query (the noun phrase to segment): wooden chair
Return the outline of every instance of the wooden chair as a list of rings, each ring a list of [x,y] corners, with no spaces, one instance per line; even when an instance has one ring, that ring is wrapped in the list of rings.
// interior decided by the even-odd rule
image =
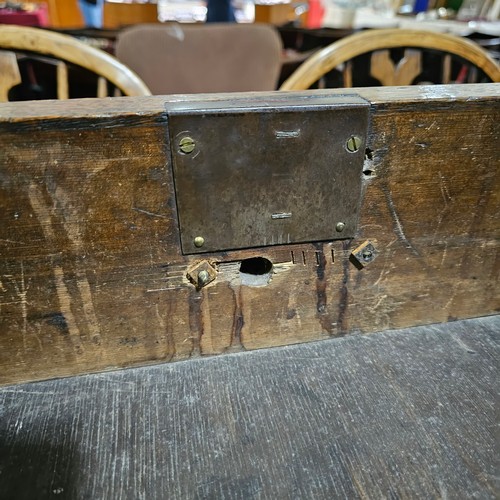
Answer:
[[[21,83],[21,73],[19,67],[19,53],[34,55],[39,60],[56,66],[57,99],[66,99],[70,97],[68,76],[70,65],[78,66],[97,75],[96,97],[106,97],[108,93],[108,81],[126,96],[143,96],[151,94],[144,82],[131,70],[115,58],[101,50],[93,48],[69,36],[34,28],[6,25],[0,25],[0,102],[9,100],[9,92],[12,88]]]
[[[358,86],[383,85],[395,86],[419,83],[471,83],[479,81],[500,81],[500,67],[489,54],[472,41],[451,35],[421,30],[382,29],[366,31],[349,36],[333,43],[317,52],[302,64],[283,84],[279,90],[303,90],[309,88],[328,73],[336,68],[341,71],[340,86],[347,87]],[[356,57],[365,56],[362,60],[365,71],[365,79],[362,83],[356,80]],[[432,72],[425,66],[424,62],[432,62],[434,76],[428,77]],[[403,56],[396,64],[391,57],[395,55]],[[433,81],[437,75],[441,81]],[[393,49],[400,49],[397,54]]]
[[[174,23],[163,25],[140,25],[131,27],[120,32],[116,46],[116,57],[142,77],[154,95],[155,94],[255,91],[276,90],[281,67],[282,42],[279,34],[273,26],[262,24],[217,23],[185,25]]]

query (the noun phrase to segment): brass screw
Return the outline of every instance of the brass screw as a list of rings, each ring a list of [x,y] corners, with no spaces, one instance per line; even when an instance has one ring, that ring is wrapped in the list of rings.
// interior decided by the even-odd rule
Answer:
[[[336,230],[337,232],[341,232],[343,231],[345,227],[345,223],[341,222],[338,222],[336,225]]]
[[[346,148],[350,153],[354,153],[358,151],[361,145],[362,141],[360,137],[356,136],[352,136],[347,140],[346,144]]]
[[[194,140],[190,137],[183,137],[180,141],[179,146],[181,151],[186,154],[190,154],[195,148],[195,144]]]
[[[194,238],[194,245],[199,248],[203,246],[205,241],[203,237],[202,236],[198,236]]]
[[[198,273],[198,286],[204,286],[210,279],[210,275],[207,270],[203,270]]]

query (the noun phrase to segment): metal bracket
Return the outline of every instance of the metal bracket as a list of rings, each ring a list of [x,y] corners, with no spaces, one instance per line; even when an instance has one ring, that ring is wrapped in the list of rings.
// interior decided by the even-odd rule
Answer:
[[[368,124],[369,103],[357,96],[294,94],[277,93],[273,100],[235,98],[229,101],[169,103],[167,109],[182,250],[186,254],[221,251],[281,244],[324,241],[354,237],[357,228],[361,194],[362,172]]]
[[[352,251],[351,255],[351,259],[358,268],[362,268],[367,266],[375,260],[379,254],[379,252],[376,248],[372,242],[367,240]]]
[[[209,261],[203,260],[192,267],[187,271],[186,275],[189,281],[193,283],[198,290],[202,288],[208,284],[216,279],[217,275],[217,270]]]

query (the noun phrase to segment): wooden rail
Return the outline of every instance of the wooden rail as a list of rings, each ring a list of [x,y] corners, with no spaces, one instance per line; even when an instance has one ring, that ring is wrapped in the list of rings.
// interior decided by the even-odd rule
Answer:
[[[362,175],[363,191],[359,225],[354,239],[301,244],[289,244],[200,255],[182,254],[171,159],[177,146],[169,143],[166,109],[207,99],[213,103],[230,98],[235,104],[266,103],[277,94],[270,93],[130,98],[53,102],[0,104],[0,382],[5,384],[206,355],[287,344],[493,314],[499,310],[498,280],[499,212],[499,139],[500,95],[495,84],[479,85],[349,89],[370,103],[370,124]],[[272,279],[266,286],[256,287],[243,285],[239,262],[252,257],[267,258],[273,265]],[[199,290],[187,279],[188,270],[206,259],[216,268],[216,279]],[[369,240],[379,253],[376,259],[362,269],[352,263],[352,252]],[[342,90],[311,92],[304,96],[344,94]]]

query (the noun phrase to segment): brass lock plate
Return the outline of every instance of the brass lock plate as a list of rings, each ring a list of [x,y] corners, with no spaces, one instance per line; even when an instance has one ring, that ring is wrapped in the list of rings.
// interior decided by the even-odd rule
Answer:
[[[191,254],[304,242],[313,242],[352,238],[357,228],[361,195],[361,182],[369,112],[369,103],[355,95],[322,95],[276,93],[274,98],[235,98],[228,101],[200,101],[169,103],[167,109],[176,197],[183,254]]]

